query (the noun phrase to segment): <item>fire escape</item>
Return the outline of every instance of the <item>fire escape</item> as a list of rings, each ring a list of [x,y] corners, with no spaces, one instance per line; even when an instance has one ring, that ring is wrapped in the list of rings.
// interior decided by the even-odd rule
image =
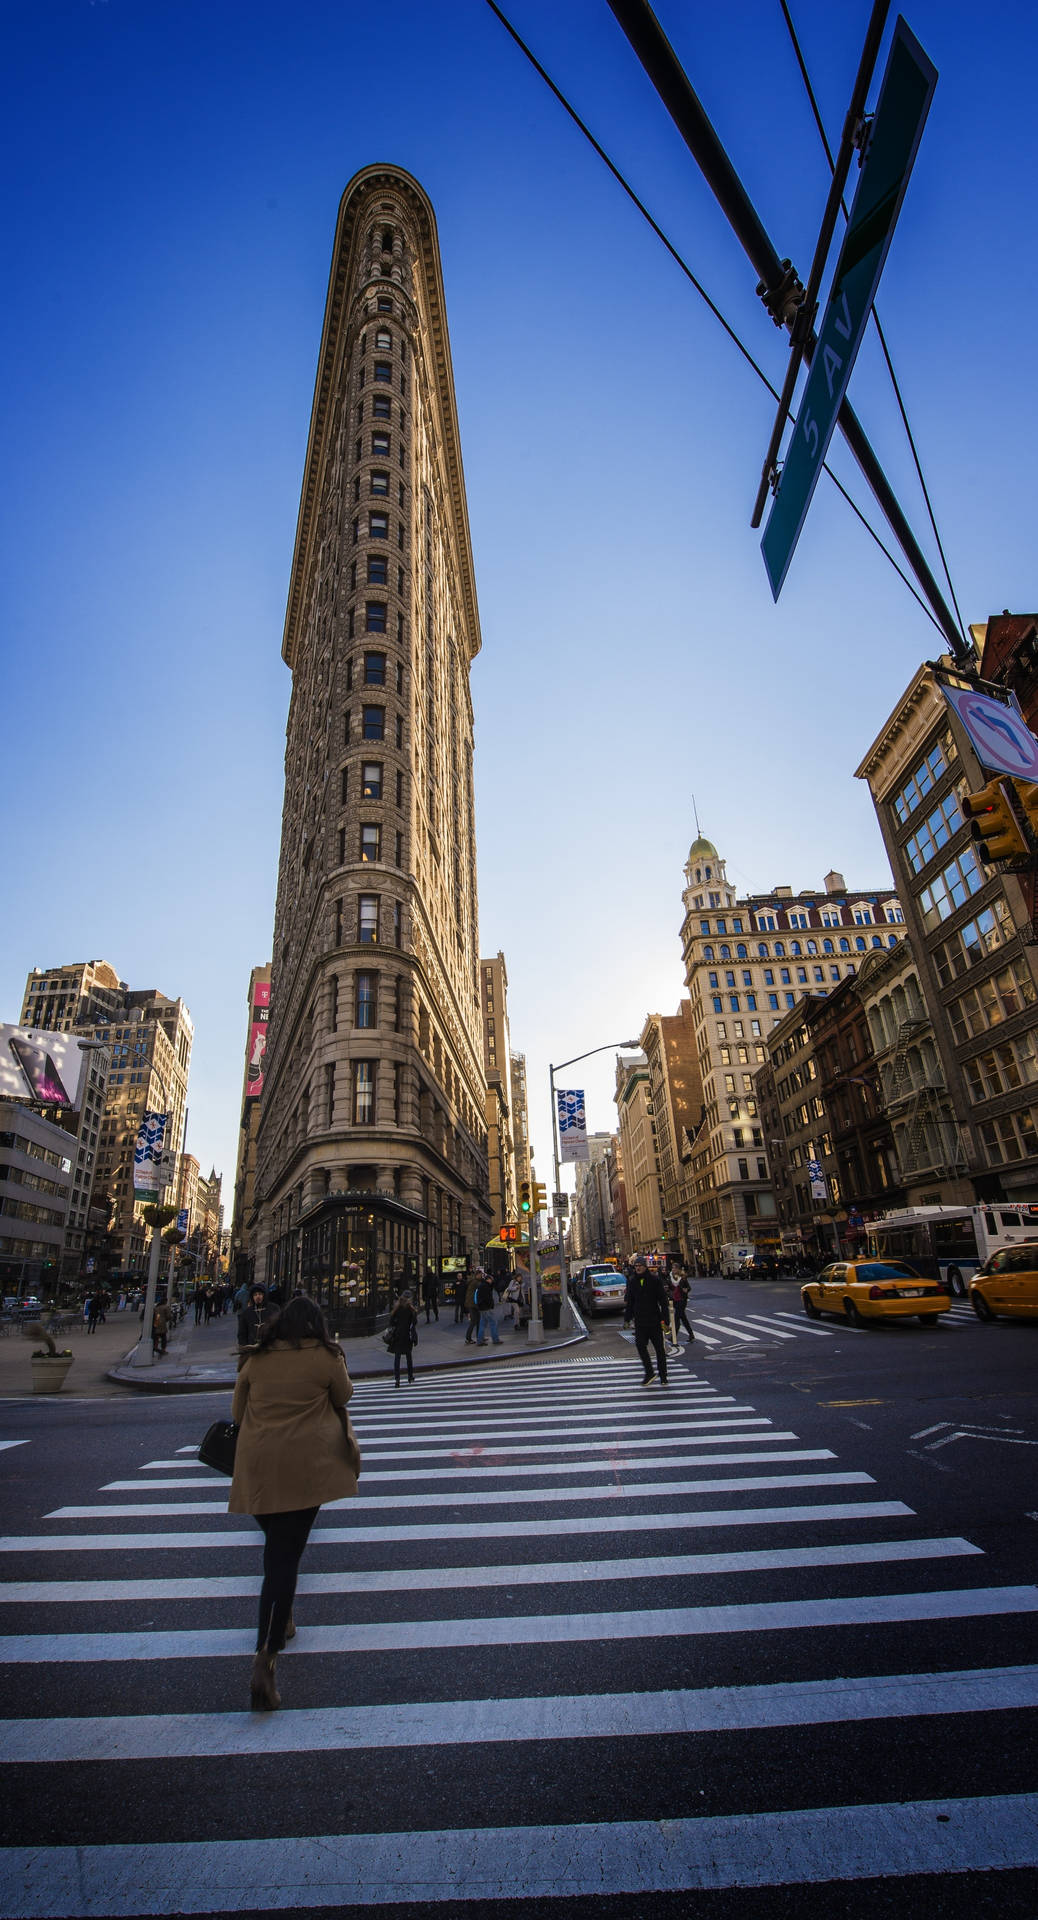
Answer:
[[[886,1106],[894,1137],[901,1178],[906,1181],[928,1174],[938,1178],[952,1177],[968,1168],[959,1130],[947,1100],[947,1092],[937,1064],[927,1071],[919,1042],[930,1030],[930,1022],[923,1017],[902,1021],[898,1026],[895,1047],[888,1066],[889,1084]],[[919,1071],[931,1076],[920,1080],[912,1069],[914,1060]]]

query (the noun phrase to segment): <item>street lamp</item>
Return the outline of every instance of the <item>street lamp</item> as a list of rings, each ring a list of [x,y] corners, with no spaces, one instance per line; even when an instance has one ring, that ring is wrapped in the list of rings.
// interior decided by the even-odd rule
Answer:
[[[156,1302],[162,1230],[176,1215],[177,1208],[164,1206],[158,1196],[174,1182],[166,1178],[156,1192],[155,1200],[145,1212],[146,1221],[150,1211],[152,1234],[149,1255],[149,1265],[142,1331],[132,1363],[136,1367],[151,1366],[154,1361],[152,1326]],[[153,1066],[152,1070],[161,1089],[167,1123],[172,1120],[172,1112],[164,1081]],[[164,1131],[163,1138],[163,1159],[167,1157],[168,1151]],[[176,1176],[176,1150],[173,1154],[173,1181]]]
[[[639,1040],[604,1044],[556,1065],[550,1064],[550,1087],[555,1193],[560,1191],[560,1157],[555,1079],[556,1073],[603,1051],[631,1051],[640,1048]],[[564,1309],[568,1300],[568,1278],[566,1265],[564,1240],[565,1236],[564,1220],[560,1210],[557,1215],[560,1274],[560,1303]]]

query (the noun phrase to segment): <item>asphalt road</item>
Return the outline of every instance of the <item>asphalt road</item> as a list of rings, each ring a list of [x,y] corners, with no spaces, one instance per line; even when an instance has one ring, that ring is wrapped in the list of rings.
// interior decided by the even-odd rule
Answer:
[[[279,1664],[280,1714],[247,1712],[250,1631],[259,1571],[258,1535],[190,1451],[226,1397],[21,1401],[0,1406],[0,1660],[3,1664],[0,1907],[5,1916],[361,1912],[418,1920],[456,1908],[469,1920],[599,1919],[812,1920],[894,1915],[899,1920],[1033,1920],[1038,1908],[1036,1413],[1032,1386],[1038,1325],[982,1325],[959,1309],[942,1326],[856,1329],[803,1319],[793,1283],[700,1281],[692,1300],[701,1339],[672,1364],[669,1389],[643,1388],[633,1346],[614,1322],[594,1322],[588,1347],[531,1366],[419,1377],[413,1389],[363,1382],[353,1404],[366,1461],[360,1500],[323,1512],[303,1566],[297,1640]]]

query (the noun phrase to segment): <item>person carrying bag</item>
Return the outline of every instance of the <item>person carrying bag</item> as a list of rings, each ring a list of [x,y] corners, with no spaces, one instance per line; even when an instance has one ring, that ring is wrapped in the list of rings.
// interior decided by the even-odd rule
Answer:
[[[353,1389],[341,1348],[333,1338],[316,1303],[300,1295],[262,1325],[255,1349],[243,1356],[234,1391],[230,1418],[238,1427],[228,1512],[252,1514],[264,1534],[263,1583],[260,1595],[256,1651],[249,1683],[253,1709],[275,1709],[282,1703],[275,1682],[275,1663],[287,1640],[294,1637],[293,1603],[302,1553],[321,1504],[356,1495],[361,1455],[346,1411]]]

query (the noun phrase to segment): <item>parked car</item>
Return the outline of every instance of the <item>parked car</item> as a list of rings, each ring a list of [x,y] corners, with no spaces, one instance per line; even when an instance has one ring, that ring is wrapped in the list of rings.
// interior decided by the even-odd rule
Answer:
[[[989,1256],[969,1282],[969,1298],[974,1311],[981,1320],[989,1322],[999,1317],[1038,1318],[1038,1240],[1003,1248]]]
[[[904,1262],[867,1259],[832,1263],[800,1290],[804,1309],[809,1318],[832,1312],[859,1326],[878,1319],[916,1318],[928,1325],[935,1324],[941,1313],[950,1310],[951,1297],[939,1282],[929,1279]]]
[[[623,1309],[626,1291],[626,1282],[623,1274],[607,1263],[591,1263],[579,1271],[574,1277],[574,1289],[579,1304],[590,1314],[607,1311]]]

